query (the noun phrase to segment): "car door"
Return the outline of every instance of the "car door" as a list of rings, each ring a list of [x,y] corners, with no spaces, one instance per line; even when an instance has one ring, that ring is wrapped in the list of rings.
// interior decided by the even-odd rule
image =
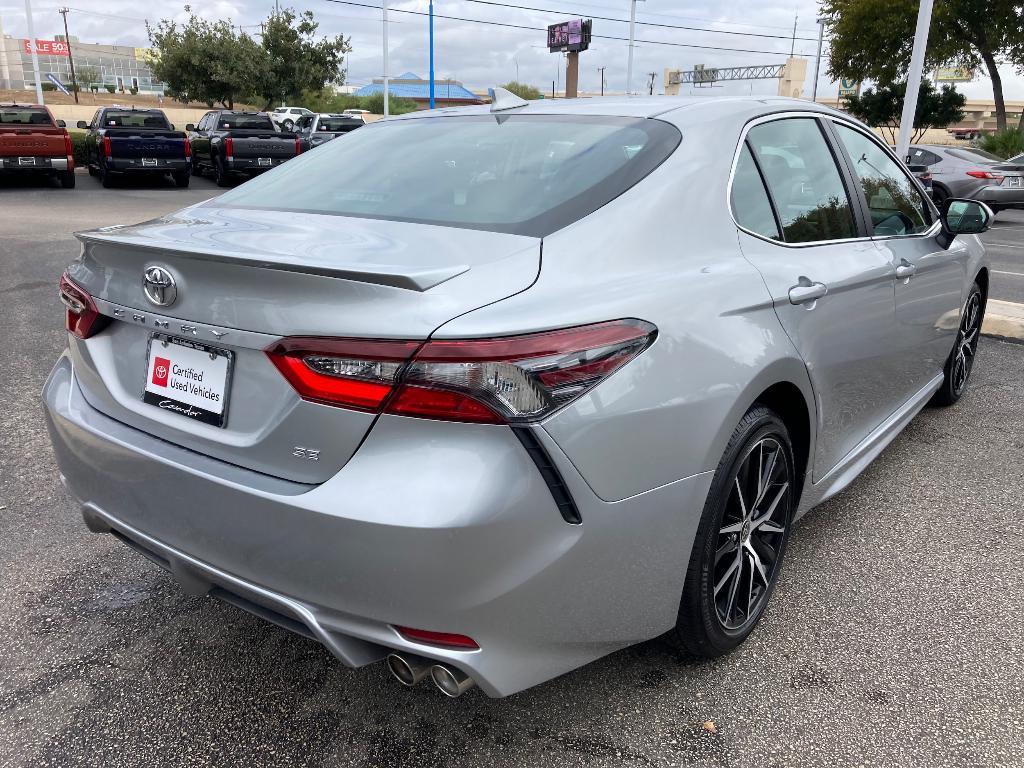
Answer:
[[[900,400],[888,382],[897,354],[893,342],[895,269],[866,233],[863,211],[851,193],[853,183],[826,128],[815,115],[788,115],[761,119],[748,126],[735,163],[731,196],[743,254],[761,272],[782,326],[804,360],[815,394],[817,437],[811,479],[819,481],[894,411]]]
[[[90,129],[87,135],[86,140],[87,165],[98,165],[99,161],[99,153],[98,149],[101,138],[99,134],[101,109],[95,112],[90,124]]]
[[[201,118],[194,131],[191,137],[195,162],[200,163],[205,166],[211,166],[209,131],[213,113],[208,112]]]
[[[946,249],[937,240],[941,232],[938,215],[910,176],[880,142],[865,131],[847,122],[834,119],[830,122],[845,152],[847,161],[859,183],[862,200],[868,211],[872,237],[876,245],[891,263],[896,273],[895,300],[896,340],[900,347],[899,365],[893,369],[893,384],[909,397],[926,386],[941,372],[954,343],[968,264],[968,252],[963,243],[956,240]]]

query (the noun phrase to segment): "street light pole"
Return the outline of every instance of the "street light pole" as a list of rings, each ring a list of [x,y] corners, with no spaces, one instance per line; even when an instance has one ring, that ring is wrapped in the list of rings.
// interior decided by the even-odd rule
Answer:
[[[384,117],[387,117],[388,112],[387,105],[388,88],[387,85],[387,0],[383,0],[382,6],[384,21]]]
[[[433,4],[432,0],[430,0],[429,7],[429,77],[430,81],[429,92],[429,108],[434,110],[435,104],[435,87],[434,64],[434,27]]]
[[[601,80],[600,85],[600,95],[603,96],[604,94],[604,89],[605,79],[604,74],[606,67],[603,66],[598,68],[600,75]]]
[[[824,30],[824,19],[820,17],[817,21],[819,26],[819,33],[813,86],[812,87],[812,102],[816,102],[817,95],[819,74]]]
[[[631,0],[631,9],[629,27],[628,59],[627,64],[626,89],[626,94],[629,95],[631,91],[634,51],[635,29],[636,6],[637,0]]]
[[[908,72],[908,77],[896,151],[897,157],[904,162],[908,151],[914,123],[926,49],[933,5],[933,0],[921,0],[919,10],[912,54]]]
[[[36,44],[31,6],[31,0],[25,0],[27,27],[35,85],[37,103],[41,105],[44,103]]]
[[[65,33],[65,41],[68,51],[70,71],[74,97],[76,105],[79,103],[78,93],[79,89],[75,72],[73,60],[73,53],[71,48],[70,39],[67,22],[67,14],[70,9],[65,7],[58,10],[63,17]]]

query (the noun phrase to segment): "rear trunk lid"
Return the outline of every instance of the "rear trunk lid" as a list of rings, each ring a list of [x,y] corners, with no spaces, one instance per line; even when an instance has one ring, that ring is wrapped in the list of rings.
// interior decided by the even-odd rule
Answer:
[[[179,159],[185,157],[185,136],[180,132],[169,130],[134,128],[125,128],[119,129],[105,129],[104,135],[110,139],[112,156],[121,159],[153,158],[158,159]]]
[[[528,288],[538,274],[541,240],[525,236],[398,222],[316,214],[244,209],[205,204],[148,223],[81,233],[83,256],[68,268],[69,276],[94,297],[101,312],[114,318],[108,328],[86,340],[70,338],[76,372],[87,400],[105,414],[176,444],[257,471],[298,482],[320,483],[336,473],[350,458],[373,423],[374,415],[301,400],[262,350],[283,336],[324,336],[423,340],[448,319]],[[155,372],[151,359],[176,360],[181,338],[201,351],[227,351],[230,364],[225,385],[226,419],[223,427],[205,423],[142,399]],[[156,265],[174,277],[176,298],[166,306],[156,306],[143,294],[143,272]],[[201,385],[220,385],[207,379]]]
[[[275,131],[240,130],[236,129],[230,132],[233,148],[233,156],[239,158],[252,158],[267,157],[276,158],[291,157],[296,154],[296,133],[279,133]]]

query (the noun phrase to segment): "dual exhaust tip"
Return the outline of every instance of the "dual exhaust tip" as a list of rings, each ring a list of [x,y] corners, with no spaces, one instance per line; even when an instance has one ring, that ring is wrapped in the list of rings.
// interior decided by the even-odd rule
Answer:
[[[469,676],[457,669],[421,657],[396,653],[390,653],[385,660],[391,675],[404,686],[411,687],[417,684],[429,675],[435,686],[445,695],[452,698],[460,696],[474,686],[475,682]]]

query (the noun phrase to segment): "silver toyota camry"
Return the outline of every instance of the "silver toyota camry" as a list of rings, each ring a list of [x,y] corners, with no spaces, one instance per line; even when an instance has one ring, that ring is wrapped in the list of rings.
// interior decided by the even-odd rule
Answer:
[[[202,204],[148,222],[81,233],[82,251],[60,280],[69,342],[42,395],[61,473],[90,530],[112,535],[172,573],[187,592],[215,596],[319,642],[351,668],[382,661],[407,686],[428,678],[450,697],[477,685],[491,697],[513,693],[660,634],[690,653],[713,657],[731,651],[753,631],[770,600],[793,524],[807,510],[846,487],[926,404],[954,404],[970,381],[990,278],[980,240],[992,213],[978,202],[953,199],[941,215],[886,146],[849,116],[807,102],[778,99],[637,99],[522,102],[500,91],[491,106],[420,113],[372,124]]]

